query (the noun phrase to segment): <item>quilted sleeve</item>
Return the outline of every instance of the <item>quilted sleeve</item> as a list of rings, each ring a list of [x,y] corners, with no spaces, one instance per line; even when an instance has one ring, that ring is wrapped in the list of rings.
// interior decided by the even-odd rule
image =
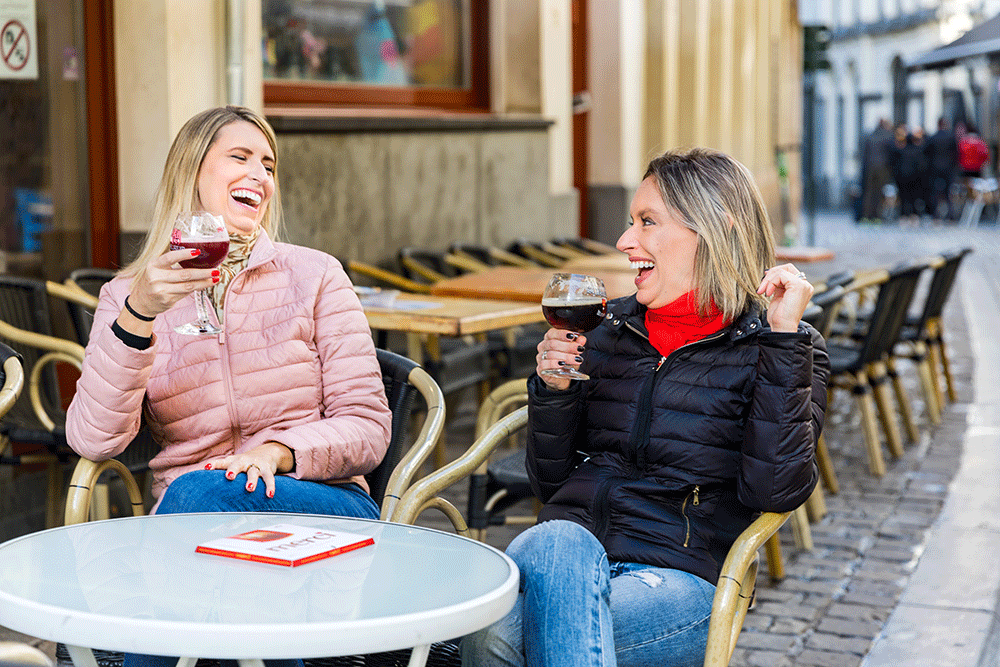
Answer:
[[[526,467],[533,491],[544,504],[562,485],[573,471],[579,461],[577,453],[577,437],[581,422],[583,406],[581,383],[575,381],[566,391],[556,392],[548,390],[542,380],[536,375],[532,375],[528,381],[529,399],[528,410]]]
[[[301,424],[275,434],[271,439],[289,447],[294,452],[295,466],[291,476],[303,479],[321,480],[342,479],[368,473],[376,467],[385,454],[390,436],[391,416],[369,326],[349,279],[338,262],[331,257],[316,300],[315,313],[315,340],[322,368],[322,393],[321,420]]]
[[[124,344],[111,330],[111,325],[120,314],[128,286],[126,279],[116,278],[102,288],[101,293],[75,394],[67,411],[66,432],[68,443],[80,456],[97,462],[111,458],[122,452],[135,436],[140,428],[144,397],[154,358],[155,343],[146,350],[137,350]]]
[[[801,325],[797,333],[764,332],[759,337],[758,379],[743,443],[738,487],[739,501],[753,509],[763,511],[788,511],[796,508],[806,500],[814,488],[818,478],[815,448],[824,421],[830,365],[823,339],[811,326]]]

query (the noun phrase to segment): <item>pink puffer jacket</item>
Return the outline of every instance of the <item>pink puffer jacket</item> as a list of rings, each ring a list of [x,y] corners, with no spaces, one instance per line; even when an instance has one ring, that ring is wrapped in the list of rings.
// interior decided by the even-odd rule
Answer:
[[[149,464],[154,473],[153,494],[158,499],[170,482],[185,472],[201,468],[208,459],[248,450],[268,441],[280,442],[294,451],[295,467],[291,477],[312,480],[355,481],[367,489],[362,475],[374,469],[384,455],[390,434],[391,418],[368,324],[351,284],[337,260],[319,251],[272,241],[262,232],[254,247],[247,268],[233,278],[226,293],[224,333],[217,336],[190,336],[174,333],[174,326],[197,319],[193,294],[156,318],[153,345],[143,352],[127,346],[110,330],[130,289],[131,278],[116,277],[103,288],[75,397],[68,409],[66,431],[69,444],[83,457],[99,461],[118,455],[135,436],[145,407],[148,427],[162,449]]]

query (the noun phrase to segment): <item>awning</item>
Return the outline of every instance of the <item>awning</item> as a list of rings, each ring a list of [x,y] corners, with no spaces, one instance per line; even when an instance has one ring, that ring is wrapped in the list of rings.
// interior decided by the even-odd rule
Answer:
[[[1000,54],[1000,15],[999,15],[972,28],[959,38],[949,44],[942,46],[920,56],[906,66],[909,72],[931,69],[940,69],[952,66],[957,62],[964,59],[991,54]]]

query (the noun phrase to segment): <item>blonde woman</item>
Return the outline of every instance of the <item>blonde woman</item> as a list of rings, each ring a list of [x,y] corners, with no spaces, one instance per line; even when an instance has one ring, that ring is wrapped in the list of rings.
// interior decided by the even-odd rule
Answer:
[[[348,278],[336,259],[319,251],[277,241],[281,218],[275,135],[265,119],[249,109],[231,106],[203,111],[182,126],[168,154],[146,242],[137,259],[103,288],[75,397],[66,416],[68,442],[81,456],[98,461],[118,455],[137,433],[143,416],[161,450],[151,461],[156,513],[241,510],[304,512],[377,518],[378,512],[363,477],[381,461],[389,439],[390,416],[369,327]],[[188,269],[178,265],[198,250],[169,250],[170,231],[177,213],[200,209],[223,217],[230,237],[229,254],[218,269]],[[209,315],[224,325],[218,336],[180,335],[173,327],[195,319],[195,291],[208,287],[213,307]]]
[[[800,320],[813,289],[793,265],[775,266],[770,224],[758,190],[746,168],[721,152],[697,149],[668,153],[652,160],[630,207],[630,226],[616,243],[636,268],[636,295],[610,302],[606,320],[587,336],[551,328],[538,346],[537,371],[561,366],[580,367],[591,379],[582,382],[535,374],[529,380],[528,471],[535,492],[544,503],[538,524],[516,537],[507,550],[521,570],[521,594],[513,611],[503,620],[463,641],[463,659],[470,665],[588,665],[702,665],[715,584],[728,547],[758,512],[792,510],[806,499],[816,484],[815,444],[823,422],[829,366],[821,336]]]

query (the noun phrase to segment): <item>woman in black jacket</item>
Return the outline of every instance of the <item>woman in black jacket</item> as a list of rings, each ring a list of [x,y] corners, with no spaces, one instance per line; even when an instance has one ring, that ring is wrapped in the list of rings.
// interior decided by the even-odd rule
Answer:
[[[667,153],[652,161],[631,205],[630,226],[617,242],[636,270],[637,294],[610,302],[605,322],[587,336],[551,329],[538,347],[537,371],[562,366],[580,367],[591,379],[581,382],[535,374],[529,380],[528,473],[543,506],[538,524],[518,536],[507,550],[521,570],[521,596],[509,616],[463,641],[463,659],[470,665],[702,665],[715,583],[728,547],[759,511],[790,511],[806,500],[816,483],[815,443],[823,423],[829,365],[821,336],[800,320],[813,289],[791,263],[775,267],[771,227],[758,190],[746,168],[726,155],[706,149]]]

